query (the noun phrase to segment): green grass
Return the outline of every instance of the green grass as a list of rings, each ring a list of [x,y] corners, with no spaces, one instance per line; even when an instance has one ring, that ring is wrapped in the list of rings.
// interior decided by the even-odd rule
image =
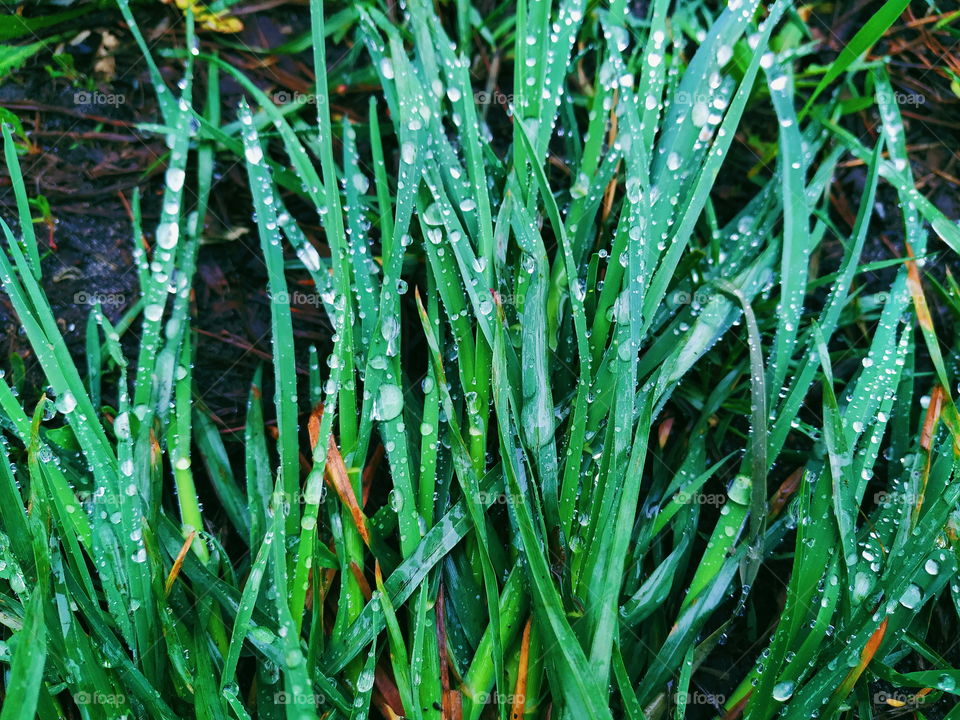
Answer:
[[[7,462],[0,462],[0,653],[4,704],[0,719],[17,718],[502,718],[835,717],[880,717],[877,687],[892,687],[960,717],[960,670],[937,628],[960,613],[957,545],[960,421],[953,399],[957,353],[937,304],[960,315],[960,296],[952,279],[924,281],[924,270],[960,247],[960,230],[914,187],[900,115],[883,65],[858,62],[904,5],[888,1],[829,68],[812,65],[787,2],[652,2],[649,17],[629,15],[626,4],[507,3],[484,19],[468,4],[408,2],[397,25],[380,3],[310,8],[316,103],[284,108],[216,54],[166,48],[185,80],[169,88],[126,0],[117,3],[147,60],[162,114],[149,129],[170,138],[161,217],[147,255],[138,250],[141,298],[118,328],[93,308],[84,368],[71,357],[40,283],[42,262],[11,131],[3,139],[23,235],[5,224],[0,279],[49,386],[38,399],[0,381],[0,416]],[[231,453],[198,396],[190,292],[215,170],[234,159],[245,166],[270,297],[272,361],[252,376],[241,449]],[[334,334],[331,346],[296,352],[289,273],[311,277]],[[862,160],[866,181],[853,227],[841,228],[828,199],[839,161]],[[859,137],[850,130],[836,80],[875,89],[878,135]],[[771,170],[730,179],[745,162],[737,133],[774,128]],[[331,86],[355,82],[378,87],[350,118],[332,114]],[[868,263],[863,249],[887,225],[903,232],[895,254]],[[472,56],[477,45],[500,52],[506,68],[490,85]],[[248,91],[240,108],[220,107],[219,82],[228,75]],[[310,240],[288,208],[315,209],[324,233]],[[899,198],[898,217],[874,214],[880,189]],[[350,38],[352,63],[332,63],[326,52]],[[126,357],[119,341],[130,326],[137,331],[137,357]],[[487,99],[509,86],[509,118]],[[187,14],[186,47],[194,46],[193,17]],[[734,185],[733,202],[715,191]]]

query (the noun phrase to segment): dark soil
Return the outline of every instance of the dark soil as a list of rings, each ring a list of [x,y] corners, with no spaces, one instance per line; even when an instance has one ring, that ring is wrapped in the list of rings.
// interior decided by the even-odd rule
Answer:
[[[82,363],[85,352],[85,328],[92,306],[99,301],[105,314],[114,323],[136,299],[138,282],[132,263],[130,224],[126,221],[94,216],[64,214],[53,229],[58,249],[48,251],[42,260],[44,289],[58,324],[72,354]],[[43,374],[34,364],[30,346],[6,294],[0,294],[0,326],[3,338],[0,352],[5,358],[14,352],[24,359],[29,378],[39,381]],[[4,218],[16,232],[19,226],[4,208]],[[40,238],[44,236],[43,226],[38,226],[37,231]]]
[[[80,42],[56,49],[68,55],[74,72],[61,76],[50,52],[38,56],[0,86],[0,106],[17,114],[29,140],[17,139],[26,149],[20,160],[30,197],[43,196],[49,202],[51,217],[35,226],[43,254],[44,286],[48,300],[81,371],[85,368],[85,325],[92,305],[97,299],[114,322],[137,300],[139,289],[131,254],[135,242],[150,244],[157,221],[167,149],[163,137],[138,130],[136,123],[158,123],[155,95],[139,50],[116,12],[83,18],[95,29]],[[242,428],[250,382],[259,363],[266,365],[264,394],[270,398],[270,312],[265,289],[266,275],[251,214],[246,175],[233,157],[219,157],[194,285],[195,379],[199,397],[228,435]],[[1,365],[9,368],[9,354],[18,353],[27,368],[26,387],[39,397],[44,380],[7,297],[0,294]],[[248,22],[243,39],[251,47],[275,46],[308,27],[305,13],[283,11]],[[307,344],[314,343],[324,352],[330,334],[326,319],[305,291],[306,302],[294,307],[300,371],[305,374]],[[292,55],[270,71],[287,81],[287,90],[307,92],[312,81],[304,64]],[[117,69],[111,80],[98,80],[93,64],[106,32],[120,39],[114,53]],[[17,213],[6,168],[0,174],[0,215],[16,230]],[[221,83],[223,111],[228,118],[241,96],[238,84],[223,76]],[[131,205],[135,191],[140,194],[144,238],[133,238]],[[159,37],[170,23],[170,12],[160,7],[155,21],[142,23]],[[179,63],[160,59],[161,71],[171,85],[178,79]],[[124,337],[129,359],[135,359],[138,319]],[[182,43],[182,26],[168,29],[170,44]],[[204,92],[205,77],[199,73],[197,95]],[[246,61],[241,56],[231,61],[242,67]],[[291,275],[291,292],[298,279]]]

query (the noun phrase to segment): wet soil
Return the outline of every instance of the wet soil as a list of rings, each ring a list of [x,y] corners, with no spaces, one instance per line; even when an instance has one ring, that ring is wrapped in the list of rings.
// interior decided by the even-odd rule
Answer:
[[[163,136],[139,130],[137,123],[158,123],[156,100],[142,56],[117,13],[104,12],[83,19],[94,30],[81,33],[82,39],[54,49],[70,59],[56,63],[52,53],[41,54],[0,85],[0,105],[16,115],[23,127],[20,162],[30,197],[44,197],[50,206],[49,215],[35,226],[43,255],[43,287],[77,366],[85,368],[85,326],[93,303],[99,301],[110,320],[116,322],[138,298],[138,282],[132,252],[136,242],[150,246],[157,221],[167,149]],[[266,294],[266,274],[252,217],[246,175],[233,157],[218,157],[194,286],[195,379],[200,401],[209,409],[227,438],[242,427],[251,380],[258,365],[266,365],[264,392],[270,397],[270,312]],[[45,381],[8,299],[0,293],[0,366],[9,367],[11,353],[25,361],[27,391],[39,396]],[[304,11],[280,11],[248,24],[243,39],[251,47],[275,46],[307,27]],[[316,344],[325,353],[330,335],[327,320],[305,292],[305,302],[295,305],[298,369],[305,375],[307,344]],[[17,212],[8,174],[0,171],[0,215],[17,231]],[[114,51],[116,70],[108,80],[95,70],[100,47],[111,35],[120,41]],[[151,36],[182,33],[182,28],[171,27],[171,13],[160,7],[153,22],[143,20]],[[229,119],[241,96],[239,85],[223,76],[221,99],[225,116]],[[306,67],[293,55],[280,60],[272,72],[293,81]],[[135,359],[139,318],[126,333],[124,345],[130,360]],[[132,206],[138,192],[144,237],[134,238]],[[161,61],[161,72],[171,85],[178,79],[178,63]],[[204,92],[206,77],[200,71],[196,80],[198,98]],[[300,90],[308,90],[310,78],[302,77]],[[304,279],[290,275],[291,289]],[[187,207],[193,201],[188,191],[184,201]]]

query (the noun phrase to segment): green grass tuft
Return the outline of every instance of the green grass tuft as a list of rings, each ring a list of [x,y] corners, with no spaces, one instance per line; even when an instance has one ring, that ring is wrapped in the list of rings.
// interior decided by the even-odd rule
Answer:
[[[957,349],[936,303],[960,309],[954,276],[923,281],[931,262],[960,250],[960,229],[918,191],[886,68],[858,60],[898,17],[906,3],[887,1],[828,68],[813,68],[786,1],[652,2],[645,18],[626,3],[504,3],[487,17],[468,2],[309,6],[311,31],[288,50],[313,49],[314,103],[277,106],[262,88],[214,52],[166,48],[184,79],[168,87],[139,24],[142,6],[117,0],[156,90],[160,116],[148,129],[169,138],[161,214],[148,251],[140,247],[140,205],[132,205],[141,296],[130,317],[116,326],[93,307],[83,367],[71,357],[41,283],[43,263],[13,133],[4,124],[3,139],[19,231],[4,221],[0,280],[49,386],[39,398],[20,393],[9,376],[0,381],[0,611],[1,718],[236,718],[593,719],[874,717],[887,709],[878,688],[960,714],[957,659],[936,628],[960,618],[957,545],[960,421],[955,404]],[[216,171],[237,161],[246,171],[270,302],[270,361],[250,378],[244,432],[226,439],[200,399],[191,290]],[[857,137],[849,128],[837,81],[861,82],[865,70],[876,92],[877,136]],[[308,283],[332,330],[328,346],[301,348],[289,293]],[[851,227],[830,210],[837,165],[853,157],[864,165],[864,189]],[[773,162],[748,178],[741,135],[766,134]],[[880,226],[897,227],[896,253],[867,255]],[[359,85],[370,96],[344,113],[333,87]],[[238,107],[221,107],[220,82],[227,77],[247,94]],[[194,18],[186,13],[186,48],[196,48]],[[488,58],[503,66],[496,78],[483,76]],[[881,192],[899,199],[877,217]]]

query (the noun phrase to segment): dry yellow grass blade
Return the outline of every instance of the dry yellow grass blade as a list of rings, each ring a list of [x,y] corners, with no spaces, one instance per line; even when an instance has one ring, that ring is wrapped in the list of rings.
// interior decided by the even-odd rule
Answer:
[[[241,20],[224,12],[213,13],[204,5],[194,0],[160,0],[165,4],[173,4],[185,13],[188,9],[192,9],[199,28],[218,33],[236,33],[242,31],[244,27]]]

